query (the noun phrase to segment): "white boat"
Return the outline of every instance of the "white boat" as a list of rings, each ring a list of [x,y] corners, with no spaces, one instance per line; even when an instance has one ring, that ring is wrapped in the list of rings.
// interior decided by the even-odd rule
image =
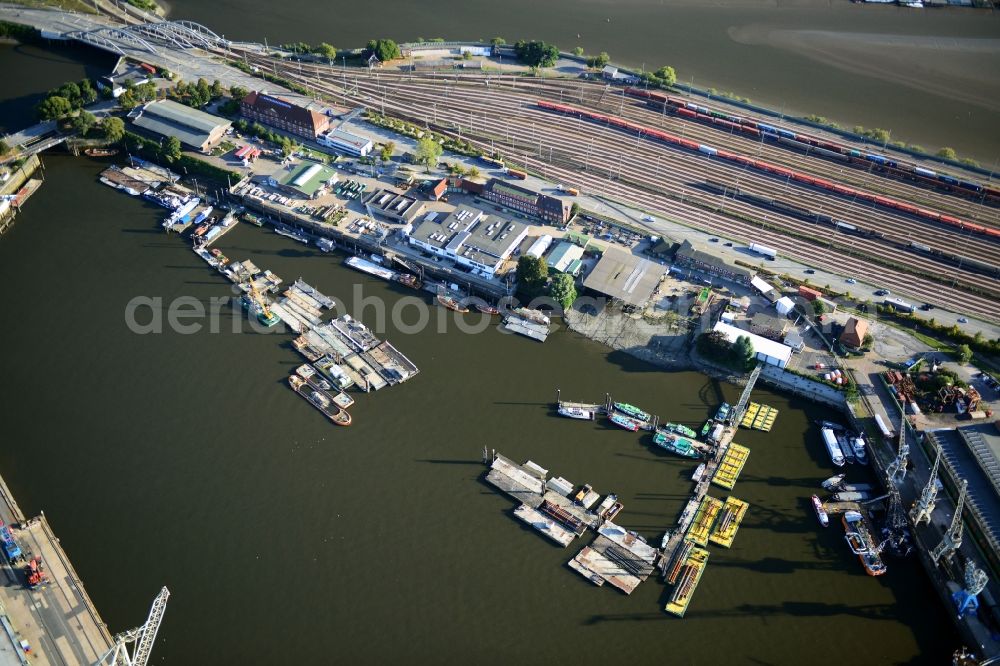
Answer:
[[[842,473],[837,475],[832,476],[827,479],[821,484],[823,488],[828,491],[832,491],[842,485],[846,476],[847,475]]]
[[[395,272],[380,265],[355,256],[353,256],[346,259],[344,263],[348,266],[360,271],[380,278],[389,281],[395,280]]]
[[[845,463],[845,458],[835,435],[831,429],[827,428],[823,428],[821,432],[822,437],[832,461],[835,466],[842,467]]]
[[[666,549],[670,539],[671,535],[671,531],[667,530],[664,534],[661,541],[661,547],[660,545],[661,550]]]
[[[304,233],[298,230],[282,226],[275,226],[275,233],[302,243],[309,244],[309,237]]]
[[[563,416],[576,419],[594,420],[595,416],[594,412],[590,410],[586,410],[579,407],[565,407],[560,405],[558,408],[558,413]]]
[[[865,442],[861,437],[856,437],[851,440],[855,457],[858,463],[863,464],[867,464],[868,460],[865,446]]]
[[[871,494],[865,491],[842,491],[844,492],[833,493],[832,500],[840,502],[859,502],[864,501],[870,498]]]
[[[827,527],[829,523],[829,518],[827,513],[824,508],[822,503],[817,495],[812,495],[811,500],[818,519],[820,523],[823,527]]]
[[[327,238],[321,238],[316,239],[316,244],[319,249],[324,252],[329,253],[334,249],[335,245],[333,241]]]
[[[699,464],[692,476],[692,481],[699,482],[704,474],[707,466],[705,462]]]

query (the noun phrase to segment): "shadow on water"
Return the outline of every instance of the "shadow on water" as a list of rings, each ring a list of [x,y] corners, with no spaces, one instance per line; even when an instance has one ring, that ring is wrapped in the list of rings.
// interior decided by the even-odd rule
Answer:
[[[453,465],[482,466],[483,464],[481,460],[471,460],[449,459],[414,459],[414,462],[444,465]]]
[[[739,568],[762,573],[773,574],[790,574],[800,570],[819,571],[840,571],[844,568],[839,560],[827,562],[817,561],[799,561],[773,557],[766,557],[759,560],[730,560],[717,558],[712,562],[713,566],[720,567]]]

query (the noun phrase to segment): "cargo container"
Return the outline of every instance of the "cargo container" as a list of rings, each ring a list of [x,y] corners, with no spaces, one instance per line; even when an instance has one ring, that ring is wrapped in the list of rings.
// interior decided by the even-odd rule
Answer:
[[[772,258],[775,258],[777,253],[775,249],[762,245],[755,243],[751,243],[749,247],[749,251],[759,254]]]
[[[803,297],[810,301],[812,301],[822,296],[822,293],[819,291],[803,285],[798,286],[798,294]]]
[[[526,179],[527,175],[525,172],[513,169],[508,168],[507,173],[511,177],[522,180]]]
[[[902,312],[912,313],[916,310],[914,306],[898,298],[892,297],[888,297],[884,299],[884,305],[894,308],[897,312],[901,311]]]

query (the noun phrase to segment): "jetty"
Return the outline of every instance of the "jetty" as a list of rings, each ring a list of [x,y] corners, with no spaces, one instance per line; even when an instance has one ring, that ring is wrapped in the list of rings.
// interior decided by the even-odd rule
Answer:
[[[709,538],[711,542],[726,548],[731,546],[741,523],[749,507],[748,503],[730,496],[726,499],[721,513]]]
[[[534,321],[512,314],[504,318],[503,329],[541,342],[545,342],[550,332],[549,325]]]
[[[750,450],[746,447],[736,443],[730,443],[712,478],[712,483],[727,490],[731,490],[734,486],[744,466],[749,455]]]

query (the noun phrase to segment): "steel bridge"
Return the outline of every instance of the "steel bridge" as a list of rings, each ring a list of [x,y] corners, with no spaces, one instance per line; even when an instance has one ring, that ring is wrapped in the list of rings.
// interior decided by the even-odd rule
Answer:
[[[223,48],[227,46],[227,41],[205,26],[190,20],[150,22],[125,26],[100,28],[92,30],[67,32],[65,36],[120,55],[126,55],[126,49],[143,51],[154,55],[158,54],[157,46],[178,49],[200,49]]]

